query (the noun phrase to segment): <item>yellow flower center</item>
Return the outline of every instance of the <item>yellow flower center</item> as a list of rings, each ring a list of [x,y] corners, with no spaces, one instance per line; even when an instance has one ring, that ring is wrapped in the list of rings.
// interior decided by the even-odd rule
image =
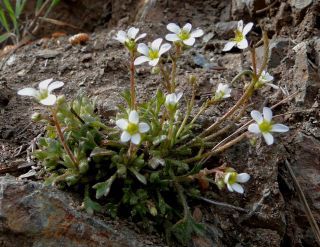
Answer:
[[[266,133],[270,132],[272,128],[272,126],[271,122],[264,120],[263,121],[263,122],[259,124],[259,128],[261,132]]]
[[[125,42],[125,46],[131,51],[135,50],[136,46],[136,42],[132,39],[127,39]]]
[[[129,123],[127,129],[126,128],[127,132],[131,135],[135,135],[134,134],[138,133],[139,127],[138,129],[138,125],[133,123]]]
[[[190,33],[186,31],[184,31],[182,30],[178,35],[178,37],[182,40],[186,40],[190,38]]]
[[[231,185],[235,183],[236,183],[237,177],[237,172],[231,172],[231,175],[229,177],[228,183]]]
[[[159,51],[155,50],[149,49],[149,58],[153,60],[154,59],[155,59],[159,58]]]
[[[242,32],[238,30],[235,31],[235,36],[234,41],[238,43],[245,39],[245,38]]]
[[[42,100],[47,98],[48,96],[48,90],[40,90],[37,96],[38,100]]]

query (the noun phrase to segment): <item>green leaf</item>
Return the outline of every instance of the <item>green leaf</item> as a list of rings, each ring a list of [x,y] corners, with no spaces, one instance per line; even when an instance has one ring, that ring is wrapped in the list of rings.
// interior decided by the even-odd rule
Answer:
[[[131,167],[129,169],[135,176],[140,182],[146,185],[147,184],[147,180],[146,180],[145,176],[144,176],[138,172],[135,168]]]
[[[90,157],[95,157],[108,156],[112,156],[117,153],[111,150],[104,149],[104,148],[97,147],[93,149],[90,155]]]
[[[16,18],[19,19],[20,15],[22,12],[24,8],[27,1],[28,0],[16,0],[15,13]]]
[[[98,199],[102,197],[103,196],[107,196],[109,193],[112,185],[116,177],[116,174],[115,174],[109,178],[109,179],[104,182],[98,183],[93,186],[94,189],[96,189],[96,199]]]
[[[89,195],[89,188],[90,187],[86,186],[84,200],[84,206],[88,214],[92,215],[96,210],[96,212],[100,212],[102,211],[102,207],[99,203],[92,201]]]
[[[10,33],[5,33],[1,35],[0,36],[0,43],[4,42],[6,40],[12,36],[12,34]]]
[[[2,25],[6,30],[8,33],[12,33],[11,32],[6,16],[2,7],[0,5],[0,21]]]
[[[19,28],[18,21],[16,17],[15,13],[11,4],[9,0],[3,0],[3,2],[9,15],[14,26],[14,30],[16,34],[19,34]]]

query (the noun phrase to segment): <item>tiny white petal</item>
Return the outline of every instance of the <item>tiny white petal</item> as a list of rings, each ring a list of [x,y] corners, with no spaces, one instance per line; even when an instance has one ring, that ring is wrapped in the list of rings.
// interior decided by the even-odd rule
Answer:
[[[129,29],[127,33],[128,34],[128,38],[132,39],[136,39],[135,38],[139,31],[139,29],[134,27],[133,27],[129,28]]]
[[[231,175],[232,174],[228,172],[225,176],[224,179],[225,184],[228,184],[229,183],[229,179]]]
[[[65,84],[61,81],[55,81],[51,83],[50,83],[48,87],[48,91],[49,93],[56,89],[60,88]]]
[[[253,133],[257,134],[261,132],[259,128],[258,124],[253,123],[248,126],[248,131]]]
[[[124,31],[120,30],[119,32],[118,30],[117,36],[113,38],[115,39],[122,43],[126,43],[125,42],[127,38],[127,35]]]
[[[198,29],[194,30],[191,34],[191,37],[195,38],[203,36],[204,33],[202,29]]]
[[[249,181],[250,177],[250,175],[246,173],[241,173],[237,175],[236,181],[240,183],[245,183]]]
[[[242,32],[244,36],[248,34],[252,28],[253,27],[253,23],[251,22],[245,25],[247,26],[244,27]]]
[[[268,145],[272,145],[274,143],[274,139],[272,135],[269,133],[262,133],[263,136],[267,144]]]
[[[145,33],[141,34],[134,40],[137,41],[145,37],[146,37],[147,34]]]
[[[141,44],[138,44],[137,51],[142,54],[146,56],[150,55],[149,54],[149,49],[147,45],[143,43],[139,43]]]
[[[157,38],[159,39],[154,40],[151,45],[152,50],[160,51],[159,50],[159,49],[163,39],[161,38]]]
[[[40,92],[33,88],[25,88],[23,89],[22,89],[17,92],[19,94],[17,95],[27,96],[36,97],[38,94]]]
[[[248,46],[248,41],[245,39],[243,39],[243,40],[237,43],[237,47],[240,49],[246,49]]]
[[[169,23],[167,26],[167,29],[172,32],[178,34],[181,30],[181,29],[177,24],[173,23]]]
[[[131,135],[126,131],[123,131],[120,138],[121,142],[127,142],[131,139]]]
[[[195,38],[191,37],[189,39],[185,40],[183,40],[183,43],[189,46],[192,46],[195,42]]]
[[[131,136],[131,142],[136,145],[140,144],[141,140],[141,136],[140,133],[137,133]]]
[[[272,127],[271,132],[280,132],[280,133],[289,131],[289,127],[286,126],[282,124],[274,124]]]
[[[172,34],[167,34],[165,37],[166,40],[173,42],[180,40],[181,39],[177,36],[178,35],[174,33]]]
[[[270,108],[266,107],[264,107],[263,110],[263,115],[264,119],[268,121],[269,123],[272,119],[272,114],[273,116],[272,111]]]
[[[190,32],[192,28],[192,25],[189,23],[188,23],[184,25],[182,29],[184,29],[182,30],[188,33],[190,33]]]
[[[159,51],[159,56],[160,56],[166,52],[171,49],[171,45],[167,43],[166,43],[162,45]]]
[[[258,111],[255,110],[251,111],[251,116],[259,125],[263,120],[263,118],[260,112]]]
[[[49,106],[52,105],[54,105],[56,101],[56,96],[52,94],[49,94],[46,98],[39,101],[41,104]]]
[[[181,98],[183,95],[182,91],[181,93],[180,91],[176,96],[176,101],[178,102]]]
[[[155,59],[149,61],[149,65],[154,67],[155,66],[158,64],[159,60],[159,58]]]
[[[125,119],[120,119],[116,121],[116,124],[120,129],[125,130],[127,129],[128,125],[128,121]]]
[[[237,43],[233,41],[229,41],[229,43],[228,41],[223,49],[223,51],[230,51],[236,44]]]
[[[139,116],[137,111],[134,110],[130,112],[129,117],[129,122],[131,123],[138,124],[139,122]]]
[[[43,81],[42,80],[39,84],[39,89],[43,90],[47,90],[48,86],[53,80],[52,77],[51,79],[47,79]]]
[[[149,131],[150,130],[150,126],[146,123],[142,122],[140,123],[139,124],[139,132],[141,133],[145,133]]]
[[[137,58],[136,58],[134,62],[134,65],[139,65],[145,62],[150,61],[150,58],[146,56],[141,56]]]
[[[241,33],[243,30],[243,22],[241,19],[239,22],[238,20],[237,28]]]
[[[233,192],[234,191],[232,187],[229,183],[227,183],[227,187],[230,192]]]
[[[241,194],[243,194],[244,193],[244,189],[243,188],[240,184],[236,183],[235,183],[231,185],[233,190]]]

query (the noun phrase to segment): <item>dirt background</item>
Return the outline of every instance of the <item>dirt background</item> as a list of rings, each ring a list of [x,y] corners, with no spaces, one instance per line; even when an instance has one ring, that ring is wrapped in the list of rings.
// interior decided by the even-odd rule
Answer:
[[[289,159],[300,184],[305,193],[316,221],[320,223],[320,115],[319,111],[320,89],[320,2],[315,0],[304,7],[304,1],[243,1],[194,0],[180,1],[115,1],[64,0],[51,17],[79,26],[79,30],[49,26],[39,33],[39,39],[21,48],[9,57],[1,58],[0,92],[0,172],[5,173],[20,167],[18,175],[28,170],[27,155],[34,138],[44,133],[41,125],[32,123],[30,117],[33,112],[46,110],[28,98],[17,97],[16,90],[29,86],[36,87],[39,81],[49,78],[54,78],[65,82],[65,87],[59,92],[70,98],[80,90],[85,90],[91,97],[97,97],[97,106],[99,114],[106,120],[115,114],[117,105],[122,103],[119,93],[129,87],[129,77],[127,65],[128,56],[120,43],[112,38],[118,30],[125,29],[133,25],[148,33],[146,40],[151,41],[166,34],[166,26],[169,22],[184,23],[189,22],[205,31],[205,36],[183,55],[179,65],[178,88],[188,95],[187,74],[193,74],[198,77],[199,87],[197,94],[197,104],[201,105],[207,93],[213,91],[219,82],[228,82],[239,72],[250,67],[247,53],[243,54],[236,48],[227,53],[221,52],[226,40],[232,37],[236,21],[243,19],[245,23],[251,21],[256,24],[250,35],[251,40],[258,40],[262,27],[267,31],[271,42],[269,71],[275,78],[274,83],[280,86],[282,90],[266,88],[254,95],[247,116],[252,108],[257,109],[274,104],[299,89],[301,90],[293,100],[276,108],[274,114],[296,112],[278,119],[290,127],[289,134],[276,137],[277,143],[269,148],[262,143],[255,147],[246,142],[237,146],[213,161],[220,165],[226,161],[240,171],[250,173],[253,177],[246,187],[244,196],[212,190],[211,197],[247,209],[247,214],[221,207],[200,203],[193,205],[202,210],[202,220],[211,226],[207,238],[194,238],[192,246],[246,246],[317,246],[301,203],[296,193],[290,176],[284,164],[284,159]],[[137,70],[137,93],[141,101],[153,96],[160,83],[158,75],[150,75],[150,67],[141,65]],[[215,120],[233,102],[225,102],[219,106],[208,109],[199,121],[205,126]],[[90,39],[85,45],[71,46],[67,38],[80,31],[84,31],[90,33]],[[242,94],[243,82],[233,85],[233,100],[236,101]],[[54,31],[63,31],[69,34],[56,39],[48,38]]]

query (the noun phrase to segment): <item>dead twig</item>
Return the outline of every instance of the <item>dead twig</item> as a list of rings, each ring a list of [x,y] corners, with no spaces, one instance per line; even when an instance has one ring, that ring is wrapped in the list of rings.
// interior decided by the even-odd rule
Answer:
[[[275,1],[271,3],[271,4],[264,8],[256,11],[255,13],[258,14],[260,14],[266,11],[267,11],[273,7],[278,1],[279,0],[275,0]]]
[[[303,206],[305,210],[306,215],[311,227],[314,234],[317,242],[320,247],[320,230],[318,225],[313,215],[305,196],[303,191],[298,181],[288,160],[286,158],[285,163],[285,164],[293,181],[296,191]]]

